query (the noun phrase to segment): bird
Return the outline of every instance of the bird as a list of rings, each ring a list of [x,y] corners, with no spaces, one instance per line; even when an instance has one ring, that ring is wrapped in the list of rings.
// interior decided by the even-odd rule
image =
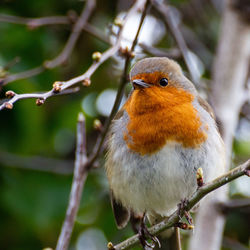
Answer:
[[[126,226],[132,214],[145,214],[151,224],[156,223],[159,218],[169,217],[177,208],[180,201],[190,198],[197,189],[196,173],[199,167],[203,169],[205,183],[212,180],[224,172],[225,160],[225,147],[217,127],[213,111],[209,104],[200,96],[194,85],[184,74],[179,64],[175,61],[166,57],[150,57],[137,61],[130,71],[129,79],[132,84],[132,90],[126,102],[117,113],[112,122],[107,143],[107,151],[105,167],[110,189],[111,202],[117,227],[120,229]]]

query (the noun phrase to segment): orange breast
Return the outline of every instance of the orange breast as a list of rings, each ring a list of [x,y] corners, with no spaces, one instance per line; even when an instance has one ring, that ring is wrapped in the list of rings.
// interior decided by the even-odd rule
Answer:
[[[170,86],[165,89],[155,86],[141,90],[135,90],[123,107],[128,112],[129,120],[127,127],[127,131],[124,135],[124,138],[127,144],[130,149],[141,154],[141,155],[154,153],[159,150],[168,142],[175,141],[180,143],[185,147],[197,147],[206,140],[207,136],[205,129],[202,125],[196,109],[192,105],[192,103],[194,96],[182,90]]]

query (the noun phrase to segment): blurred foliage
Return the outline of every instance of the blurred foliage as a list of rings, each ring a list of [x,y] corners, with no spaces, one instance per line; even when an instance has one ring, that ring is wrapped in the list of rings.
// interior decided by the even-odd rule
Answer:
[[[83,111],[86,115],[88,138],[88,150],[92,149],[97,133],[92,127],[95,117],[104,122],[104,117],[100,116],[94,106],[96,97],[105,89],[116,89],[119,82],[119,74],[114,67],[114,61],[111,59],[99,68],[92,78],[92,85],[87,88],[81,86],[81,91],[76,94],[51,98],[42,107],[37,107],[34,100],[23,100],[15,104],[13,111],[5,110],[0,112],[0,151],[13,154],[13,158],[19,155],[51,157],[63,160],[74,160],[76,122],[76,118],[79,111]],[[0,159],[0,249],[16,250],[41,249],[45,247],[55,247],[65,213],[72,180],[72,176],[35,171],[36,167],[34,163],[34,170],[27,170],[16,168],[11,161],[7,164]],[[3,67],[16,57],[20,57],[20,61],[11,68],[9,73],[17,73],[41,65],[44,61],[55,57],[62,49],[70,33],[71,27],[64,25],[44,27],[33,30],[29,30],[26,26],[14,24],[0,23],[0,66]],[[116,229],[109,201],[108,186],[104,171],[101,167],[91,171],[86,183],[80,208],[74,229],[70,249],[93,249],[90,237],[97,237],[103,241],[119,242],[132,234],[130,226],[120,232]],[[210,78],[212,58],[216,45],[220,16],[211,4],[193,5],[198,1],[172,0],[171,2],[181,13],[185,27],[183,31],[186,35],[188,44],[204,64],[205,68],[204,76]],[[103,51],[108,48],[107,44],[83,32],[67,65],[43,73],[38,76],[13,82],[4,87],[0,93],[0,97],[4,99],[4,94],[7,90],[11,89],[19,93],[45,91],[50,89],[53,82],[57,80],[67,80],[84,72],[91,63],[91,54],[95,51]],[[0,13],[29,17],[37,17],[53,15],[66,15],[69,10],[74,10],[79,14],[84,3],[80,1],[60,0],[1,0],[0,5]],[[123,5],[129,5],[125,1],[99,0],[90,22],[104,32],[107,28]],[[225,232],[227,237],[232,237],[243,244],[247,244],[247,238],[249,234],[249,212],[247,219],[240,212],[230,214]],[[245,160],[249,155],[249,141],[237,140],[234,146],[235,152],[235,159]],[[173,39],[168,35],[158,43],[158,47],[169,48],[175,45]],[[90,244],[83,247],[82,241],[86,242],[86,234]],[[89,112],[83,110],[87,102]],[[189,39],[195,34],[195,40]],[[182,61],[178,61],[185,67]]]

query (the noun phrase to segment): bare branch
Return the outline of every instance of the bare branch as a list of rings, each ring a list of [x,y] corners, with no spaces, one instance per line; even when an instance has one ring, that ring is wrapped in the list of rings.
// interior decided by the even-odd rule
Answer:
[[[180,58],[181,54],[179,49],[175,48],[167,50],[165,49],[161,49],[150,46],[143,43],[139,43],[139,45],[143,50],[145,52],[153,56],[162,57],[168,57],[174,59]]]
[[[45,67],[50,69],[62,64],[65,63],[69,56],[72,52],[75,45],[80,35],[83,28],[91,14],[95,6],[96,2],[95,0],[87,0],[86,5],[74,26],[71,34],[62,52],[54,59],[45,63]]]
[[[76,155],[74,173],[69,202],[68,206],[65,220],[63,224],[56,248],[58,250],[64,250],[68,249],[68,247],[70,240],[75,220],[79,206],[82,194],[83,187],[87,176],[88,172],[84,170],[87,161],[86,150],[86,140],[85,121],[84,117],[81,112],[78,117],[77,130],[77,138]]]
[[[67,25],[72,23],[72,22],[69,17],[65,16],[53,16],[34,18],[28,18],[10,15],[2,14],[0,14],[0,22],[4,22],[9,23],[26,25],[31,28],[33,28],[50,25],[56,25],[61,24],[59,25],[65,24]]]
[[[62,91],[74,85],[87,79],[90,79],[92,75],[97,69],[100,65],[112,56],[119,50],[122,38],[123,32],[123,28],[121,28],[115,44],[103,53],[99,61],[94,61],[93,63],[84,74],[81,75],[70,80],[63,82],[55,82],[53,85],[54,87],[49,91],[41,95],[35,94],[37,93],[31,94],[26,94],[28,95],[24,97],[26,98],[40,98],[44,100],[44,102],[49,98]],[[137,11],[139,7],[143,6],[142,4],[146,1],[144,0],[138,0],[128,13],[126,17],[125,18],[124,23]],[[15,96],[7,102],[3,104],[0,106],[0,110],[6,108],[6,105],[10,104],[10,106],[14,106],[12,105],[17,101],[21,99]],[[55,85],[58,87],[56,92],[55,90]]]
[[[181,242],[180,233],[180,228],[179,227],[175,227],[175,232],[176,242],[176,246],[177,250],[182,250]]]
[[[10,75],[1,79],[0,80],[0,86],[3,86],[9,83],[14,81],[31,77],[39,74],[45,71],[45,67],[42,65],[37,67],[36,67],[32,69],[18,73]]]
[[[10,15],[0,14],[0,22],[4,22],[17,24],[28,25],[28,26],[31,24],[36,27],[39,27],[47,25],[70,24],[72,24],[72,18],[65,16],[61,16],[33,18],[29,18],[14,16]],[[143,49],[143,51],[149,54],[154,56],[174,58],[179,58],[181,54],[180,53],[179,49],[174,49],[168,50],[156,48],[149,45],[142,43],[137,44]],[[104,32],[103,32],[91,24],[90,23],[86,23],[83,28],[83,30],[87,32],[91,35],[103,42],[110,45],[110,41]],[[18,79],[21,79],[16,76],[17,79],[15,79],[15,75],[11,75],[9,81],[7,82],[12,82]]]
[[[194,70],[193,60],[190,57],[186,43],[179,28],[179,25],[173,12],[172,11],[170,6],[166,6],[162,1],[156,0],[151,0],[152,4],[154,8],[163,18],[163,20],[168,28],[169,28],[183,56],[185,62],[190,74],[192,80],[196,85],[199,81],[199,78]]]
[[[31,77],[39,74],[43,72],[47,69],[50,69],[58,66],[64,63],[68,58],[72,52],[74,45],[74,40],[69,38],[68,42],[65,46],[62,52],[54,59],[49,61],[45,61],[42,65],[29,70],[14,74],[8,75],[0,80],[0,85],[4,86],[14,81],[22,79]],[[35,28],[47,25],[72,24],[72,18],[69,16],[61,16],[33,18],[29,18],[0,14],[0,22],[5,22],[26,25]],[[180,57],[180,51],[177,49],[169,50],[169,51],[156,48],[149,45],[143,44],[139,44],[143,51],[151,55],[155,56],[159,56],[163,57],[164,56],[172,58],[176,58]],[[106,43],[110,45],[110,41],[105,34],[89,23],[85,22],[85,23],[82,27],[83,30],[87,32],[101,41]]]
[[[2,85],[3,86],[7,84],[16,80],[18,80],[30,77],[37,75],[41,73],[47,69],[51,69],[56,67],[65,63],[71,54],[74,48],[83,28],[91,14],[95,6],[95,0],[88,0],[85,5],[80,16],[75,24],[67,42],[66,43],[64,48],[60,54],[55,58],[54,59],[49,61],[45,61],[42,65],[26,71],[11,75],[8,76],[2,79],[0,79],[0,86]],[[31,23],[35,22],[37,20],[23,18],[19,17],[16,17],[17,20],[23,20],[23,23],[27,24],[27,20]],[[39,19],[40,22],[46,20],[51,22],[56,20],[56,18],[53,18],[49,17],[47,18],[42,19],[44,18]],[[12,15],[12,19],[16,19]]]
[[[145,5],[145,7],[140,20],[139,26],[137,32],[130,49],[125,55],[126,59],[124,68],[123,73],[121,78],[121,82],[118,89],[116,97],[115,102],[110,115],[106,121],[104,127],[103,131],[97,139],[97,141],[95,147],[93,151],[94,152],[90,158],[90,165],[92,165],[95,161],[101,152],[102,150],[102,146],[104,142],[105,138],[110,126],[111,122],[113,118],[117,112],[123,95],[125,86],[127,82],[127,78],[129,66],[133,52],[137,43],[140,31],[147,12],[149,5],[149,0],[147,0],[147,2],[144,0],[145,1],[141,1],[141,6]]]
[[[197,190],[192,196],[189,200],[187,206],[180,210],[177,209],[170,217],[155,225],[149,228],[149,232],[154,235],[155,235],[165,230],[175,226],[180,221],[180,216],[183,217],[185,211],[189,211],[193,207],[203,198],[209,193],[219,188],[228,183],[241,176],[246,175],[246,172],[250,170],[250,159],[244,163],[233,169],[227,173],[217,178],[211,182],[206,184],[199,188]],[[128,249],[135,245],[139,243],[139,235],[137,234],[128,239],[114,246],[114,250],[123,250]]]
[[[14,95],[8,102],[7,100],[1,105],[0,106],[0,110],[7,108],[8,109],[12,109],[13,107],[13,103],[14,103],[19,100],[26,99],[30,99],[34,98],[38,100],[41,100],[43,103],[36,103],[38,106],[44,103],[45,100],[49,97],[53,96],[58,95],[70,94],[78,92],[81,89],[78,87],[73,88],[67,89],[58,93],[55,93],[53,90],[48,92],[42,93],[34,93],[18,94],[14,93]],[[7,91],[6,93],[8,93]]]

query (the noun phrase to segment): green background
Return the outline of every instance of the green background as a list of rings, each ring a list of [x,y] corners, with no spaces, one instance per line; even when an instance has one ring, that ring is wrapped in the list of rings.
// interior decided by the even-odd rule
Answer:
[[[14,104],[13,110],[5,110],[0,112],[0,248],[14,250],[41,249],[47,247],[55,247],[65,213],[71,186],[75,147],[76,119],[80,111],[85,112],[87,130],[88,152],[91,152],[95,139],[99,132],[93,129],[93,121],[97,118],[104,122],[105,118],[99,115],[94,106],[96,96],[107,88],[117,89],[121,75],[113,72],[115,61],[111,59],[101,66],[92,77],[92,85],[87,88],[80,85],[81,89],[77,94],[61,96],[49,99],[42,107],[35,106],[35,100],[22,100]],[[31,31],[24,25],[0,23],[0,66],[3,67],[16,57],[20,57],[20,62],[11,67],[8,74],[20,72],[40,65],[46,60],[54,58],[62,49],[70,33],[71,27],[66,25],[43,27]],[[91,232],[98,233],[100,238],[104,235],[108,241],[118,242],[133,234],[129,226],[124,230],[118,231],[115,225],[109,201],[108,185],[103,168],[98,168],[91,171],[87,179],[71,242],[70,249],[81,249],[78,244],[83,234]],[[37,76],[13,82],[2,88],[0,95],[4,99],[4,93],[10,89],[18,93],[48,91],[56,80],[67,80],[84,72],[92,62],[91,56],[94,51],[104,51],[109,46],[83,31],[67,65],[46,71]],[[211,74],[211,65],[217,42],[220,15],[211,4],[205,4],[197,10],[190,8],[189,1],[180,1],[172,1],[182,15],[184,26],[195,34],[196,38],[206,48],[202,51],[199,46],[189,44],[205,64],[204,78],[209,79]],[[79,14],[84,3],[82,1],[58,0],[8,0],[0,2],[0,13],[28,17],[37,17],[55,15],[64,15],[70,10],[74,10]],[[235,249],[233,243],[238,242],[243,245],[248,245],[250,217],[248,211],[243,210],[234,212],[228,214],[225,234],[224,249]],[[119,7],[118,1],[107,0],[103,1],[99,0],[90,22],[102,31],[106,30],[117,14]],[[250,142],[237,136],[234,146],[234,164],[241,162],[249,157]],[[171,48],[174,44],[172,37],[168,33],[157,46],[164,48]],[[237,184],[231,184],[231,192],[233,197],[242,197],[246,194],[237,188]],[[84,97],[92,93],[87,100],[91,111],[88,115],[81,105]],[[45,170],[44,160],[48,161],[49,170]],[[52,173],[56,165],[60,173]],[[103,155],[100,159],[100,166],[102,167],[104,160]],[[33,169],[26,170],[27,164]],[[180,63],[185,67],[183,61],[179,59]],[[184,232],[184,239],[188,233]],[[53,159],[59,160],[54,163]],[[243,117],[241,121],[246,122]]]

